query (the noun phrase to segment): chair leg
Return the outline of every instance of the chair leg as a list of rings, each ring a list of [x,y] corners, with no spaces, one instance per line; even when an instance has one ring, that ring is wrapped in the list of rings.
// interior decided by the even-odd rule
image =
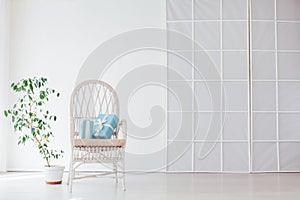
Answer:
[[[115,179],[116,183],[118,183],[118,179],[117,170],[117,163],[115,160],[113,163],[113,168],[115,175]]]
[[[73,162],[71,158],[69,165],[69,172],[68,174],[67,185],[71,184],[70,183],[71,176],[72,166],[72,162]]]
[[[72,187],[74,175],[73,163],[74,165],[73,160],[73,151],[71,151],[71,156],[69,170],[68,180],[67,183],[69,187],[69,192],[72,193]]]
[[[72,193],[73,180],[74,176],[73,163],[73,162],[69,165],[71,165],[69,173],[69,182],[68,180],[69,184],[68,182],[69,188],[69,192]]]
[[[122,167],[122,183],[123,191],[126,191],[125,178],[125,151],[123,148],[123,152]]]

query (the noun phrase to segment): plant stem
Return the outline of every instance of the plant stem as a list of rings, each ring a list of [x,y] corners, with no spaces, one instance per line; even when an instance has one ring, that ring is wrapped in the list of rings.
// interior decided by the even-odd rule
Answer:
[[[36,136],[35,134],[34,137],[38,144],[40,146],[45,158],[46,162],[47,162],[47,166],[50,167],[50,164],[46,156],[46,153],[42,145],[41,144],[41,143]]]
[[[50,164],[47,158],[46,153],[40,141],[32,131],[32,119],[30,118],[31,119],[30,122],[30,127],[31,133],[34,137],[36,141],[38,144],[38,145],[41,149],[44,155],[45,159],[47,163],[47,166],[50,167]],[[32,104],[30,104],[30,114],[31,112]]]

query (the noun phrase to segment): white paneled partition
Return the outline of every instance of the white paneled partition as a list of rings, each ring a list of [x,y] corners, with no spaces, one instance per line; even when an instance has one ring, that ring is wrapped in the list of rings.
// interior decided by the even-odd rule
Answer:
[[[168,48],[172,53],[168,53],[168,83],[169,89],[178,95],[178,107],[174,106],[174,93],[169,93],[168,115],[169,119],[168,124],[169,141],[168,156],[168,171],[242,172],[249,172],[249,153],[248,96],[248,67],[247,40],[248,36],[247,25],[247,0],[232,1],[224,0],[187,0],[183,1],[173,0],[167,0],[167,28],[185,35],[192,41],[183,43],[179,40],[173,40],[172,33],[168,34]],[[177,58],[173,53],[184,56],[189,63],[176,62]],[[180,76],[172,76],[175,70]]]
[[[300,103],[300,37],[300,2],[296,0],[252,0],[252,63],[253,71],[252,75],[253,91],[253,171],[299,171],[300,169]]]
[[[239,172],[262,171],[298,171],[300,167],[300,101],[300,68],[299,64],[300,50],[300,2],[295,0],[222,0],[167,0],[167,28],[183,35],[190,39],[182,41],[171,32],[168,36],[168,86],[170,91],[168,97],[168,136],[167,171]]]

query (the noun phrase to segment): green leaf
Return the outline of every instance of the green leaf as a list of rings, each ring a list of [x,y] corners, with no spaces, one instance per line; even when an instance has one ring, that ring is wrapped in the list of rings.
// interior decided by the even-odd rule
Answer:
[[[40,96],[39,94],[40,99],[44,99],[45,97],[45,92],[44,91],[40,91]]]
[[[32,93],[34,93],[33,88],[32,82],[31,84],[30,82],[29,87]]]
[[[44,84],[47,80],[47,78],[43,77],[41,79]]]
[[[57,97],[61,96],[60,95],[60,93],[57,93]]]
[[[23,83],[25,87],[28,85],[28,81],[27,80],[23,80]]]
[[[13,85],[12,88],[12,89],[17,92],[18,90],[18,89],[17,85]]]
[[[8,114],[7,110],[4,110],[4,114],[6,118],[8,115]]]
[[[56,121],[57,117],[55,115],[54,117],[54,121]]]

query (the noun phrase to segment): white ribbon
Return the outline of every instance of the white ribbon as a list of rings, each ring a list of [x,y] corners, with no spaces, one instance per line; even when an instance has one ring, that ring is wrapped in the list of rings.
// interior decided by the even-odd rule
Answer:
[[[96,133],[94,135],[95,137],[100,136],[100,133],[103,127],[104,126],[109,127],[112,131],[114,130],[112,126],[109,124],[105,124],[106,120],[106,119],[108,116],[109,115],[105,115],[102,119],[98,119],[95,121],[96,127],[95,131]]]

